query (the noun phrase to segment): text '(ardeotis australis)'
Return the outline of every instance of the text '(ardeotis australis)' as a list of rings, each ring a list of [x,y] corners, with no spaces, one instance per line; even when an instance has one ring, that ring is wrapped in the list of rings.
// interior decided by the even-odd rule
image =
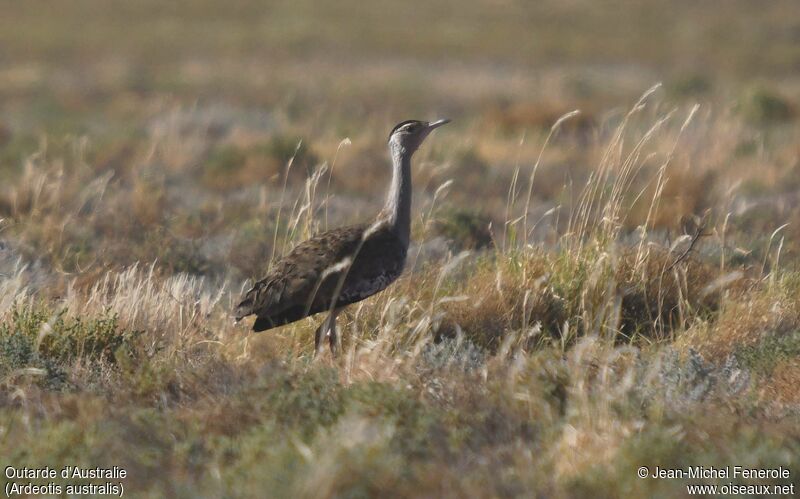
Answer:
[[[393,128],[388,141],[392,164],[392,178],[385,205],[372,222],[332,229],[301,243],[275,263],[266,276],[245,293],[235,312],[236,321],[251,315],[257,315],[252,330],[261,331],[293,322],[321,312],[329,314],[317,330],[315,337],[315,354],[320,352],[323,337],[327,336],[333,355],[337,350],[336,316],[347,305],[360,301],[381,291],[398,278],[404,268],[410,237],[412,189],[411,182],[411,157],[431,131],[450,122],[445,119],[432,122],[410,120],[401,122]]]

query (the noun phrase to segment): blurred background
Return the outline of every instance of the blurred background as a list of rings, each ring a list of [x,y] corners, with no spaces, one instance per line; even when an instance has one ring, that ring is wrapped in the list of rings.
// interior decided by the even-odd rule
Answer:
[[[363,130],[365,120],[397,121],[399,116],[448,112],[459,118],[473,118],[505,106],[539,103],[608,109],[634,98],[655,82],[663,81],[671,97],[736,97],[743,85],[766,84],[790,93],[800,66],[800,7],[790,0],[763,2],[728,0],[722,3],[678,1],[668,3],[648,0],[519,2],[510,0],[453,2],[376,2],[236,1],[224,5],[213,1],[138,2],[79,0],[68,2],[14,2],[1,19],[3,118],[19,129],[60,125],[109,132],[110,122],[145,115],[171,99],[187,104],[198,100],[256,109],[294,122],[308,122],[320,130],[338,124],[340,134]]]
[[[675,109],[674,126],[680,125],[693,104],[700,103],[690,143],[679,151],[655,225],[678,228],[681,218],[715,207],[719,217],[736,210],[742,223],[776,227],[776,217],[792,217],[794,204],[771,205],[766,198],[795,193],[798,153],[796,123],[800,101],[800,6],[794,0],[705,2],[640,0],[527,2],[507,0],[421,2],[193,1],[162,2],[78,0],[10,3],[0,19],[0,178],[7,186],[21,178],[31,158],[60,157],[63,180],[75,190],[96,181],[116,194],[106,210],[82,226],[59,230],[58,241],[48,241],[48,229],[34,237],[17,230],[24,247],[73,271],[105,241],[98,263],[120,264],[156,258],[180,271],[218,274],[229,260],[237,277],[252,277],[264,269],[248,264],[271,256],[272,215],[279,209],[287,160],[295,156],[284,201],[302,196],[306,179],[316,171],[332,180],[317,206],[331,225],[370,215],[380,201],[388,174],[384,140],[392,125],[404,119],[450,117],[455,121],[420,152],[415,177],[418,208],[429,203],[440,184],[455,180],[437,215],[452,238],[467,232],[467,246],[486,240],[485,227],[507,223],[510,186],[517,171],[526,177],[552,124],[565,113],[579,108],[582,114],[567,121],[543,157],[528,208],[536,220],[553,208],[574,205],[574,194],[596,168],[612,132],[639,96],[656,83],[664,83],[651,100],[655,106],[628,140],[636,140],[659,117]],[[36,194],[7,191],[0,201],[0,215],[19,220],[23,201]],[[548,221],[529,236],[542,242],[560,230]],[[642,221],[634,205],[624,224],[633,229]],[[644,166],[640,188],[644,190],[657,165]],[[56,177],[50,163],[37,171],[48,178]],[[175,255],[162,255],[161,247],[174,248]],[[673,146],[668,135],[661,150]]]
[[[144,497],[455,497],[686,497],[688,480],[639,479],[636,466],[791,468],[788,480],[723,478],[718,485],[794,483],[800,468],[800,50],[799,0],[444,0],[440,1],[178,0],[19,0],[3,2],[0,11],[0,462],[18,467],[120,466],[128,470],[124,493]],[[412,241],[406,273],[387,290],[348,309],[339,319],[343,355],[311,359],[316,317],[253,336],[248,319],[235,325],[229,316],[243,288],[266,272],[271,260],[317,231],[370,218],[382,204],[390,173],[386,142],[391,127],[405,119],[453,118],[415,154]]]

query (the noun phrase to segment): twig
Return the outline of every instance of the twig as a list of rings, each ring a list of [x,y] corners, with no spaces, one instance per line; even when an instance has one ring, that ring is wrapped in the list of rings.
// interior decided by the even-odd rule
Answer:
[[[676,265],[685,259],[690,253],[694,247],[699,238],[708,234],[703,234],[703,230],[705,227],[705,216],[703,221],[698,224],[694,234],[693,234],[689,244],[685,251],[680,255],[673,261],[666,270],[666,273],[673,269]]]

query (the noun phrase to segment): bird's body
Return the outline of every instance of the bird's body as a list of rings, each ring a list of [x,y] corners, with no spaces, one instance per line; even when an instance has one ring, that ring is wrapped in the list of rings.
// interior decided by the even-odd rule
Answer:
[[[383,290],[399,277],[404,267],[410,236],[411,178],[410,158],[430,131],[448,122],[444,120],[429,123],[411,120],[400,123],[391,132],[389,142],[393,168],[391,185],[384,208],[372,222],[333,229],[304,241],[275,263],[266,276],[255,284],[243,297],[235,312],[237,321],[249,315],[257,315],[252,330],[261,331],[293,322],[317,313],[329,311],[330,314],[317,331],[315,342],[318,353],[323,334],[328,336],[331,348],[335,352],[337,340],[335,322],[337,313],[348,305],[362,300]]]
[[[287,324],[314,314],[342,307],[362,300],[384,289],[402,274],[407,248],[393,232],[387,222],[378,220],[374,223],[349,226],[327,231],[301,243],[275,264],[266,277],[259,281],[245,296],[236,313],[237,319],[252,314],[258,315],[252,330],[261,331]]]

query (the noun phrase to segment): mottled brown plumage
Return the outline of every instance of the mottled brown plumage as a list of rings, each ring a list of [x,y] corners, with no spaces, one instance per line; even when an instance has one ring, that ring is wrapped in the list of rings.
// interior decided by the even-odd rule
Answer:
[[[384,289],[401,274],[405,260],[407,249],[386,222],[378,222],[373,225],[362,224],[340,228],[323,233],[300,244],[278,261],[265,278],[261,280],[245,295],[236,312],[237,319],[253,314],[257,316],[252,330],[261,331],[292,322],[317,313],[345,306],[362,300]]]
[[[444,119],[433,123],[410,120],[398,124],[390,135],[389,143],[393,167],[391,184],[385,207],[372,223],[348,226],[324,232],[298,245],[276,263],[264,278],[256,283],[243,297],[235,312],[237,321],[249,315],[257,315],[252,330],[261,331],[287,324],[320,312],[330,311],[330,314],[317,331],[315,342],[318,353],[322,336],[327,334],[332,350],[335,354],[337,340],[335,322],[337,313],[348,305],[362,300],[386,288],[402,273],[409,244],[411,195],[410,158],[430,131],[448,122]]]

